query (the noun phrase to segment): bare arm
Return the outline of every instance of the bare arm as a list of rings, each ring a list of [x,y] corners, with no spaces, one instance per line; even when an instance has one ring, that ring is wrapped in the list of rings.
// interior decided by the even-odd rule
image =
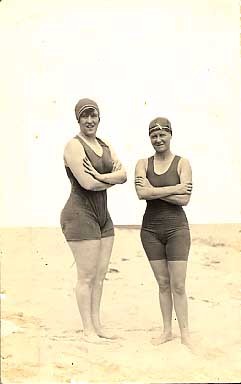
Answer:
[[[91,175],[97,180],[101,182],[107,183],[112,185],[125,183],[127,179],[126,172],[122,164],[121,164],[112,148],[109,146],[110,151],[113,164],[113,168],[111,173],[100,174],[100,173],[96,171],[88,159],[85,158],[84,163],[85,172],[89,173]]]
[[[178,171],[180,179],[180,183],[190,183],[192,186],[192,172],[190,164],[188,160],[183,158],[179,161],[178,167]],[[163,200],[173,204],[184,206],[188,204],[190,200],[192,189],[191,190],[184,194],[180,195],[176,195],[176,194],[161,198]]]
[[[189,203],[190,197],[191,196],[187,194],[179,195],[178,195],[174,194],[176,195],[171,195],[160,199],[163,200],[172,204],[176,205],[185,206]]]
[[[161,198],[159,199],[165,198],[168,196],[177,194],[177,195],[185,193],[188,188],[187,184],[178,184],[174,186],[158,187],[153,187],[149,182],[146,177],[147,159],[142,159],[137,162],[135,173],[135,186],[137,195],[140,200],[144,199],[145,200],[151,200]]]
[[[83,161],[86,156],[82,144],[77,140],[73,139],[68,142],[65,148],[64,155],[65,164],[70,168],[73,174],[79,183],[84,189],[88,190],[99,191],[104,190],[112,186],[112,185],[101,182],[97,180],[87,173],[85,172],[84,168]]]

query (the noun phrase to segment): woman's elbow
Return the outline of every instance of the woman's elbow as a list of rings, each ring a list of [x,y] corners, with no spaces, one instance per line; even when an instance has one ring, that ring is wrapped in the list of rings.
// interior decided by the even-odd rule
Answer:
[[[95,191],[97,187],[96,183],[95,182],[91,183],[87,183],[84,182],[80,183],[79,183],[81,187],[88,191]]]
[[[180,205],[185,206],[187,206],[190,200],[190,196],[187,196],[182,200]]]
[[[139,191],[138,190],[137,195],[139,200],[146,200],[146,197],[144,193]]]
[[[94,191],[95,190],[95,186],[94,185],[86,184],[87,185],[82,185],[82,189],[83,188],[88,191]]]
[[[118,179],[117,184],[124,184],[127,180],[127,175],[125,171],[121,171],[118,176]]]
[[[127,180],[127,176],[126,172],[124,173],[123,174],[121,180],[121,184],[124,184]]]
[[[138,197],[139,200],[147,200],[149,198],[146,188],[137,186],[138,185],[135,185],[136,193]]]
[[[143,196],[138,196],[139,200],[148,200],[147,197]]]

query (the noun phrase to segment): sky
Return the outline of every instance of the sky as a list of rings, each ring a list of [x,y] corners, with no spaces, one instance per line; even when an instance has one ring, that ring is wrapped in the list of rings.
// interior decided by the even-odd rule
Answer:
[[[134,187],[134,169],[138,159],[151,156],[153,152],[148,135],[148,124],[155,116],[165,116],[171,121],[173,129],[172,151],[190,161],[193,172],[193,192],[190,203],[185,209],[190,223],[218,223],[239,222],[241,209],[240,188],[240,69],[239,46],[239,1],[227,0],[180,1],[176,0],[82,1],[78,0],[0,1],[1,72],[0,77],[0,121],[2,129],[0,152],[2,157],[0,202],[1,206],[0,226],[58,226],[60,213],[70,193],[70,187],[63,165],[63,149],[68,140],[78,132],[74,111],[75,104],[82,96],[96,100],[100,107],[101,121],[98,130],[98,136],[110,143],[127,170],[128,182],[108,190],[109,211],[115,224],[141,224],[146,202],[138,200]]]

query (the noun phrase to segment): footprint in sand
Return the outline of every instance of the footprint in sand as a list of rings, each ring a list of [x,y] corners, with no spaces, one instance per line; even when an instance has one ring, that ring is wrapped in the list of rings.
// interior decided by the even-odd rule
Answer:
[[[204,357],[208,359],[214,359],[219,357],[224,356],[224,352],[219,348],[209,348],[203,353],[205,353]]]
[[[196,355],[200,356],[205,359],[213,359],[224,356],[225,353],[224,352],[221,348],[217,347],[210,347],[210,345],[208,341],[203,340],[199,337],[195,336],[197,337],[193,337],[193,345],[195,346],[194,351]]]

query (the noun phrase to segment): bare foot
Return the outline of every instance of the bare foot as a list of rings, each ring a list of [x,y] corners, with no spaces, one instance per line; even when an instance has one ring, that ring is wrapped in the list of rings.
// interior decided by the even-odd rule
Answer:
[[[152,340],[152,344],[155,345],[159,345],[167,342],[172,340],[172,333],[170,332],[163,332],[161,336],[157,338],[153,338]]]
[[[98,344],[103,343],[103,342],[96,333],[87,333],[83,335],[83,341],[90,343]]]
[[[189,334],[184,334],[186,335],[181,335],[181,343],[191,350],[193,353],[194,351],[194,345],[192,339],[191,339]]]
[[[98,336],[101,338],[103,338],[113,340],[118,339],[118,336],[109,332],[108,330],[102,327],[96,331]]]

